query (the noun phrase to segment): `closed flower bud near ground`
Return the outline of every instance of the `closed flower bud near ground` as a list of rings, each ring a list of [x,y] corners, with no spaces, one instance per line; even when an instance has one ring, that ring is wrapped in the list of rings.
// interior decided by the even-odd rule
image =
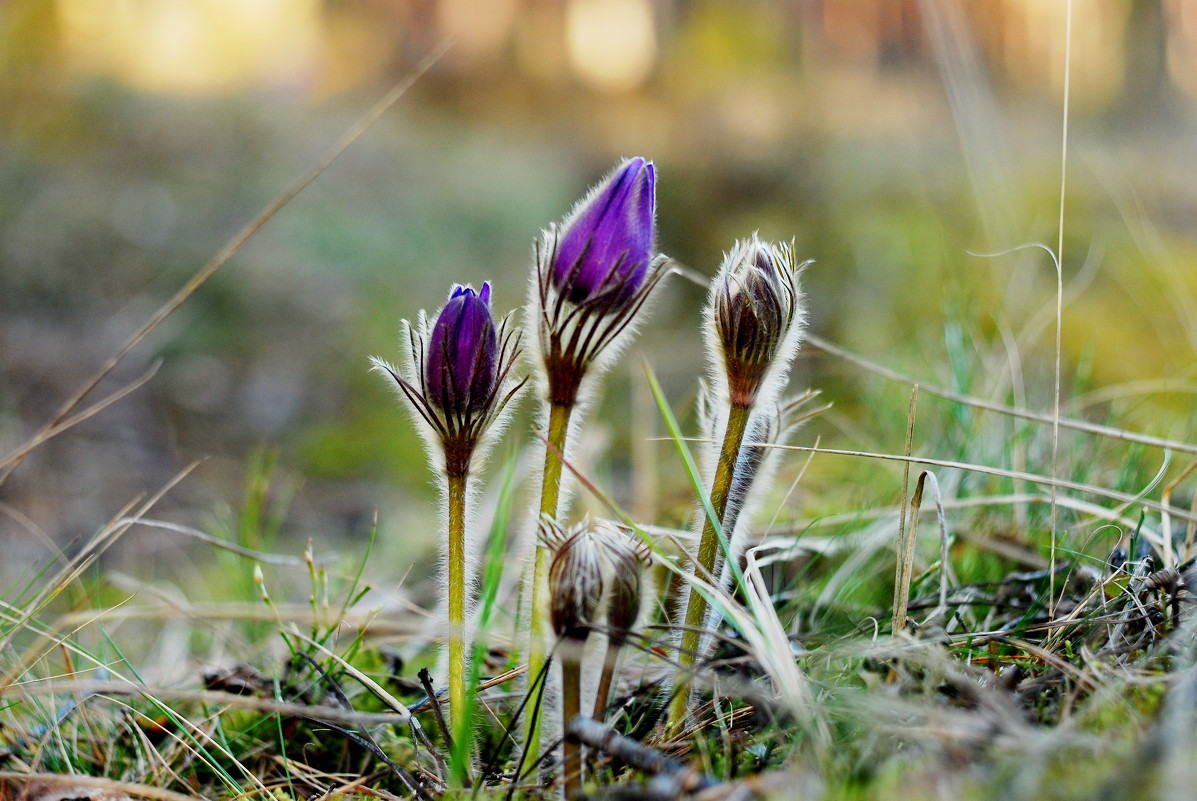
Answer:
[[[595,622],[603,594],[603,576],[594,523],[588,519],[567,532],[553,521],[542,519],[540,536],[551,557],[548,573],[548,586],[551,599],[550,621],[558,640],[562,670],[562,716],[563,730],[567,730],[571,720],[581,714],[581,665],[585,642]],[[563,745],[564,782],[567,799],[581,795],[582,764],[580,746],[567,737]]]
[[[600,540],[602,553],[610,568],[607,581],[606,626],[608,645],[603,667],[596,693],[593,717],[601,721],[605,716],[621,649],[628,639],[640,613],[643,571],[648,561],[648,550],[644,543],[635,539],[631,533],[611,523],[605,523],[601,529],[603,535]]]

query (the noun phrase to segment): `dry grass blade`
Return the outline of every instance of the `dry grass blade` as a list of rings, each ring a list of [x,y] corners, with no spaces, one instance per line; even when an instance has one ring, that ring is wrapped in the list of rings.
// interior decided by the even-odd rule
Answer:
[[[150,511],[162,497],[199,465],[198,460],[180,471],[147,501],[140,508],[132,517],[124,516],[130,505],[121,510],[116,519],[104,527],[45,587],[32,601],[27,604],[21,617],[13,622],[12,628],[0,639],[0,652],[4,651],[13,638],[47,603],[80,575],[122,535],[131,528],[135,521]],[[0,681],[0,687],[7,685],[7,681]]]
[[[60,418],[51,424],[45,427],[23,444],[12,451],[0,460],[0,484],[3,484],[12,468],[43,443],[96,415],[146,384],[156,373],[161,365],[161,361],[156,361],[141,376],[85,410],[66,419]]]
[[[192,690],[142,685],[127,681],[27,681],[7,685],[4,695],[37,696],[74,695],[140,695],[183,702],[239,708],[286,716],[307,717],[334,722],[372,726],[381,725],[407,725],[411,716],[390,712],[359,712],[355,710],[323,705],[282,702],[263,697],[210,690]]]
[[[287,556],[269,553],[248,548],[223,540],[192,527],[166,521],[141,518],[124,518],[117,521],[117,525],[138,525],[168,531],[192,538],[206,544],[262,563],[280,566],[304,567],[308,564],[304,558]],[[331,560],[326,558],[315,562],[320,564]]]
[[[336,141],[322,157],[297,180],[233,237],[131,336],[125,342],[75,394],[71,396],[55,414],[30,441],[43,442],[54,434],[64,420],[133,349],[185,302],[246,244],[271,219],[314,181],[423,76],[451,46],[446,40],[420,62],[413,71],[398,82],[370,109]],[[15,458],[6,459],[0,473],[0,485],[32,449],[23,446],[15,453]]]
[[[914,531],[908,524],[906,515],[902,513],[899,517],[898,555],[896,573],[892,628],[895,633],[905,630],[912,566],[914,555]],[[912,391],[909,407],[904,454],[909,458],[912,453],[913,435],[917,405],[918,386],[916,383]],[[910,462],[906,462],[903,467],[902,484],[902,509],[907,505],[909,489],[909,470]]]
[[[392,709],[397,714],[411,718],[411,711],[372,679],[350,664],[340,656],[315,640],[302,634],[293,627],[289,635],[307,643],[335,662],[351,676],[368,689],[381,701]]]
[[[1085,493],[1118,501],[1125,504],[1135,504],[1159,513],[1165,512],[1187,521],[1197,520],[1197,516],[1193,512],[1150,500],[1141,495],[1134,495],[1089,484],[1062,479],[1054,479],[1042,475],[958,461],[851,450],[819,448],[791,445],[769,445],[760,446],[800,452],[810,452],[894,461],[901,461],[932,466],[965,470],[1006,478],[1010,478],[1036,484]]]
[[[1017,418],[1049,425],[1055,423],[1053,416],[1032,411],[1003,405],[980,398],[957,393],[928,384],[868,360],[809,332],[804,341],[827,353],[885,378],[912,386],[917,384],[922,392],[957,403]],[[1060,428],[1067,429],[1115,440],[1135,443],[1197,455],[1197,444],[1154,436],[1084,421],[1062,417],[1058,420]]]
[[[6,784],[12,783],[25,785],[25,792],[13,795],[18,798],[36,798],[40,796],[35,791],[37,785],[42,785],[73,790],[86,788],[112,794],[164,801],[195,801],[195,799],[206,799],[201,795],[186,795],[146,785],[120,781],[99,777],[73,774],[35,773],[23,773],[11,771],[0,771],[0,791],[4,790]],[[47,792],[42,795],[59,797],[60,794]],[[1,792],[0,797],[9,798],[7,792]],[[91,794],[76,794],[80,797],[92,797]]]

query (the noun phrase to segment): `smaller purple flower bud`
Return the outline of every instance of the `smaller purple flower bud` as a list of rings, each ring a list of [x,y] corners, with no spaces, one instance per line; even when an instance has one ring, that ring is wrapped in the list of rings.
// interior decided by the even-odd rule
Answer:
[[[429,401],[437,405],[447,417],[461,420],[484,411],[495,394],[497,378],[497,334],[490,307],[490,284],[486,281],[478,294],[469,286],[455,286],[448,301],[439,313],[430,337],[426,367],[426,377]]]
[[[553,284],[571,303],[578,304],[601,297],[616,307],[627,302],[643,284],[653,254],[655,209],[655,172],[653,164],[639,157],[624,161],[582,200],[562,226],[550,275]]]
[[[729,385],[730,403],[747,408],[753,405],[767,377],[776,365],[783,374],[796,350],[803,320],[802,296],[798,284],[798,273],[788,247],[763,242],[755,237],[737,243],[727,256],[713,284],[711,300],[715,338]]]

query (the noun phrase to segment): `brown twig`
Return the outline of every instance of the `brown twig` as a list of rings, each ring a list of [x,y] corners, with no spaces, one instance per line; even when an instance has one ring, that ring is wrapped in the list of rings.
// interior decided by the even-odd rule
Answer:
[[[425,691],[438,726],[444,739],[446,750],[452,752],[454,747],[452,735],[445,719],[441,705],[432,682],[431,675],[427,668],[422,668],[417,675]]]
[[[699,770],[691,768],[653,748],[621,734],[613,729],[592,719],[581,716],[572,718],[567,730],[567,735],[588,746],[626,763],[636,769],[658,776],[670,777],[676,790],[673,797],[681,793],[696,792],[713,786],[717,783]]]

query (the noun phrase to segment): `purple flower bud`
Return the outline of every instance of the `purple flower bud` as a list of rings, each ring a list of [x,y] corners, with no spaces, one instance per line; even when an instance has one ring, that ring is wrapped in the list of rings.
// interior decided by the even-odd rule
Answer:
[[[654,240],[655,196],[655,173],[653,164],[637,157],[626,160],[576,206],[570,218],[563,223],[551,272],[552,283],[570,302],[578,304],[601,296],[616,307],[627,302],[643,283],[651,260]]]
[[[447,417],[460,420],[484,412],[494,396],[497,380],[497,334],[490,307],[490,283],[486,281],[478,294],[471,287],[455,286],[448,301],[438,315],[429,342],[426,366],[428,400],[439,407]]]

